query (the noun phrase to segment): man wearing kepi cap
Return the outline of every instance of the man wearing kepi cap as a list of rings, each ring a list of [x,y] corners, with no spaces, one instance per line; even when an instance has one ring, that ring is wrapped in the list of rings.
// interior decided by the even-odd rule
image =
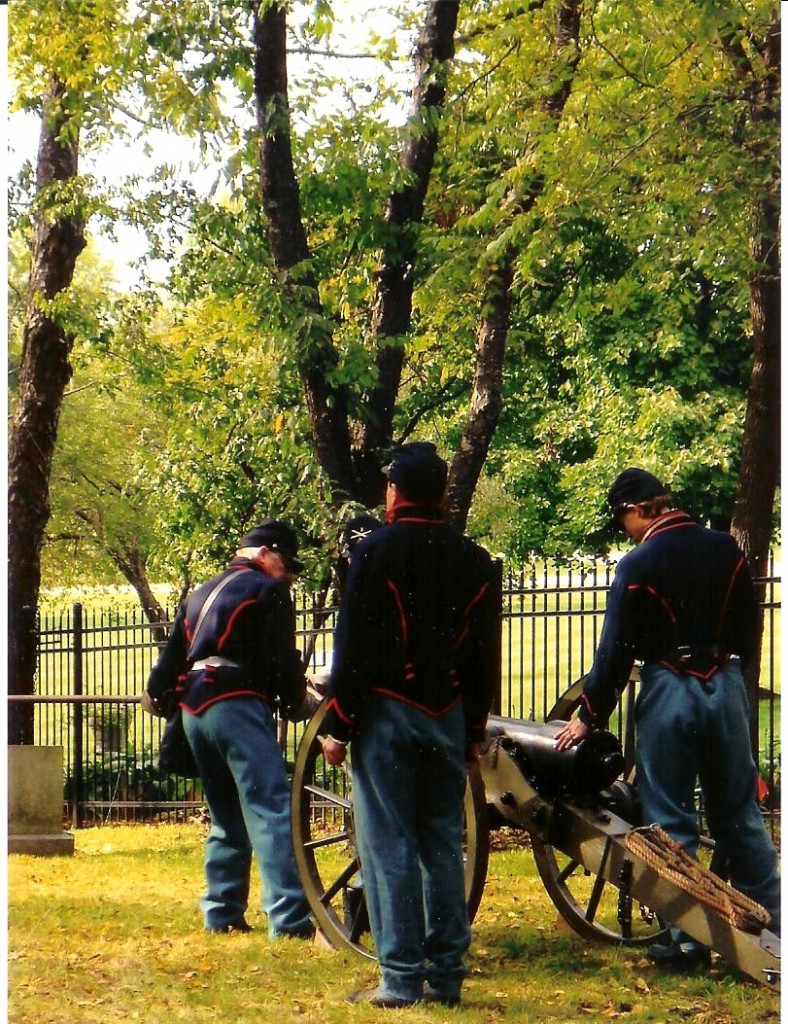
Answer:
[[[305,705],[306,679],[295,644],[295,620],[289,589],[293,574],[302,569],[295,533],[285,524],[268,518],[244,536],[228,569],[201,586],[180,606],[169,641],[151,672],[142,707],[159,714],[168,690],[179,692],[186,734],[198,767],[211,820],[205,859],[207,890],[200,902],[206,929],[216,932],[250,931],[245,916],[249,894],[252,851],[257,859],[263,887],[262,902],[271,936],[311,937],[314,930],[294,859],[290,828],[290,788],[276,734],[274,712],[277,704],[284,714],[294,718]]]
[[[776,855],[757,804],[757,771],[750,749],[748,704],[742,670],[755,650],[756,600],[746,560],[730,534],[703,528],[674,506],[662,481],[640,468],[629,468],[617,477],[608,494],[608,508],[613,520],[638,546],[620,560],[609,595],[599,647],[586,680],[579,714],[556,736],[559,750],[580,741],[593,726],[605,724],[627,682],[635,659],[642,660],[641,684],[636,706],[636,774],[644,824],[658,823],[694,857],[699,841],[694,792],[699,782],[709,828],[726,864],[731,885],[763,906],[772,915],[771,930],[780,933],[780,886]],[[672,968],[697,968],[709,964],[709,951],[675,928],[670,943],[649,950],[656,963]]]
[[[461,840],[467,763],[477,757],[491,701],[497,662],[497,595],[493,563],[485,551],[447,525],[442,508],[448,468],[431,443],[417,441],[400,447],[387,468],[386,525],[354,547],[336,631],[323,750],[329,764],[341,764],[351,741],[356,832],[368,912],[381,972],[380,987],[355,993],[348,999],[385,1008],[408,1006],[422,1000],[458,1005],[465,969],[462,962],[470,941]]]

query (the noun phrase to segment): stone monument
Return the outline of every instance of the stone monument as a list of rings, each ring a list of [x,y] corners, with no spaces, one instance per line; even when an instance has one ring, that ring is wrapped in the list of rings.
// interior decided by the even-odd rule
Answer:
[[[8,852],[45,856],[58,855],[74,855],[74,836],[63,829],[63,746],[41,746],[13,745],[8,747]]]

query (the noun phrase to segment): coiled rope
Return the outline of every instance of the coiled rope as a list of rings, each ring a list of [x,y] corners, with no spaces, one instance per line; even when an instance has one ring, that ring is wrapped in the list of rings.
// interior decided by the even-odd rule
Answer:
[[[735,889],[727,882],[707,869],[691,856],[657,824],[641,829],[635,829],[626,835],[625,842],[628,849],[657,873],[688,893],[697,901],[714,909],[734,927],[745,932],[758,933],[771,921],[770,915],[763,907]]]

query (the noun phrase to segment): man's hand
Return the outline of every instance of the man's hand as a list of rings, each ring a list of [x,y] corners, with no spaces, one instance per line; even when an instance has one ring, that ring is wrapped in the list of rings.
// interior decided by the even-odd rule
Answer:
[[[590,733],[591,727],[578,718],[574,718],[569,722],[556,734],[555,741],[556,749],[561,750],[567,749],[578,743]]]
[[[336,740],[330,736],[321,737],[321,743],[324,757],[327,763],[332,766],[338,766],[342,764],[346,757],[347,749],[347,745]]]
[[[308,684],[303,698],[297,706],[292,706],[286,710],[285,716],[289,722],[300,722],[308,720],[314,713],[322,701],[322,696],[315,691]]]
[[[465,758],[466,764],[470,766],[477,761],[482,749],[482,743],[478,741],[472,741],[467,744]]]

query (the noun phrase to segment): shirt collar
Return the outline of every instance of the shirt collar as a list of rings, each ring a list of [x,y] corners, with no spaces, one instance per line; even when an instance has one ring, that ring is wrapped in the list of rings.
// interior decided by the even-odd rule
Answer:
[[[657,534],[676,527],[689,525],[693,525],[693,520],[684,512],[680,510],[674,509],[664,513],[652,521],[645,531],[640,541],[641,544]]]
[[[442,522],[445,517],[441,506],[408,501],[401,497],[393,506],[386,511],[385,520],[387,524],[398,520],[409,519],[425,520],[435,522]]]

